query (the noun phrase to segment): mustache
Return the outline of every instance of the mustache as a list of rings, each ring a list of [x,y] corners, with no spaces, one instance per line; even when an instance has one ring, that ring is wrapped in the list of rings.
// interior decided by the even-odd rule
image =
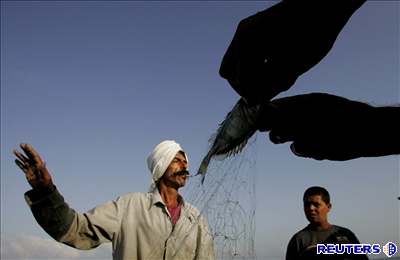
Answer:
[[[179,171],[175,173],[174,172],[174,176],[179,176],[183,175],[190,176],[190,175],[189,171],[185,170],[180,170],[182,171]]]

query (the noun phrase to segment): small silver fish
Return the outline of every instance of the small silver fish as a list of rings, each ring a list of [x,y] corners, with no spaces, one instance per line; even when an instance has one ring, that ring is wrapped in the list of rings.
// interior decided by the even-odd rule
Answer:
[[[210,144],[212,144],[209,151],[202,161],[198,170],[197,175],[202,175],[202,183],[203,183],[208,166],[212,157],[217,156],[224,158],[234,155],[242,151],[248,140],[257,130],[257,125],[256,125],[260,112],[261,105],[250,106],[241,98],[227,115],[224,121],[221,123],[219,128],[210,140]]]

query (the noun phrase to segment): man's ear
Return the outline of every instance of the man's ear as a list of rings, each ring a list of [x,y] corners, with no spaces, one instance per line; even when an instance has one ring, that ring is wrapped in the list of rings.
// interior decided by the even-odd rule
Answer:
[[[332,204],[330,203],[328,203],[327,206],[329,209],[330,211],[332,207]]]

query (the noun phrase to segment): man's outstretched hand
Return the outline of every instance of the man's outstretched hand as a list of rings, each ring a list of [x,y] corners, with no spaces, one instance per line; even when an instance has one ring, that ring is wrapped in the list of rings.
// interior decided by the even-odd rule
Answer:
[[[20,147],[24,153],[14,150],[14,155],[18,158],[15,161],[16,165],[23,171],[28,182],[33,189],[40,191],[46,192],[50,191],[54,189],[54,187],[51,176],[46,167],[45,162],[41,158],[37,152],[28,144],[21,144]]]
[[[400,130],[397,122],[400,117],[400,107],[374,107],[367,104],[333,95],[321,93],[306,94],[276,99],[264,105],[259,120],[259,131],[269,131],[270,140],[275,144],[291,142],[291,151],[300,157],[308,157],[320,160],[326,159],[331,160],[348,160],[361,157],[370,157],[400,154]]]

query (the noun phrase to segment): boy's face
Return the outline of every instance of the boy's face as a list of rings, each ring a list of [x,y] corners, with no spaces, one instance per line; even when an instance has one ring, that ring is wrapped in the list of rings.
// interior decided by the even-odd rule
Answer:
[[[325,203],[322,199],[321,195],[314,195],[307,197],[304,201],[304,210],[307,220],[312,224],[318,226],[322,224],[323,223],[327,222],[327,217],[329,210],[330,212],[331,204],[329,203]]]

